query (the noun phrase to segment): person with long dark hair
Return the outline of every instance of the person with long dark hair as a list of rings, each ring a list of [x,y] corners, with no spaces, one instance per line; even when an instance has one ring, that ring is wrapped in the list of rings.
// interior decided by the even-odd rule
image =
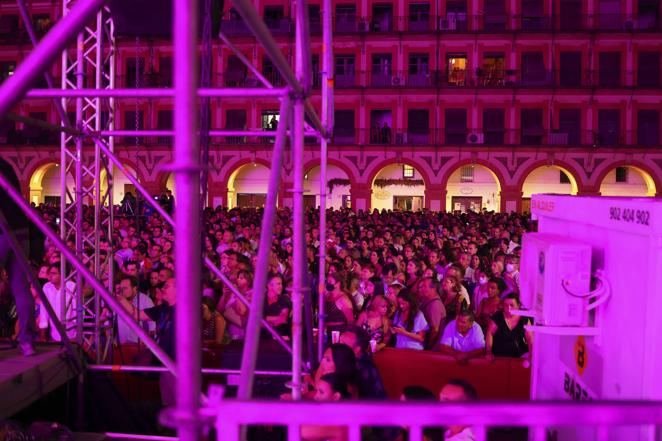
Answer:
[[[408,290],[403,290],[398,295],[397,300],[398,308],[395,314],[390,334],[394,335],[396,340],[395,347],[400,348],[416,349],[423,350],[424,346],[426,332],[429,328],[428,324],[423,314],[419,309],[418,305]]]

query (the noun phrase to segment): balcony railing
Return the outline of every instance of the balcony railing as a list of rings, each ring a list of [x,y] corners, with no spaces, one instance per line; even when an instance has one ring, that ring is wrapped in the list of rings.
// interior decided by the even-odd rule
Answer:
[[[545,32],[558,31],[565,32],[588,31],[626,32],[661,31],[659,18],[651,14],[634,15],[630,14],[607,14],[543,16],[516,14],[489,14],[491,15],[450,12],[436,16],[422,13],[414,16],[356,16],[344,14],[334,16],[334,30],[336,34],[395,32],[441,32],[445,33],[462,32],[511,32],[515,31],[532,32]]]
[[[533,127],[521,129],[469,129],[453,128],[443,129],[393,128],[389,126],[377,125],[370,129],[359,129],[336,127],[333,138],[333,144],[341,146],[346,145],[378,145],[401,146],[431,145],[446,146],[484,145],[493,146],[512,146],[527,147],[531,146],[564,147],[661,147],[659,129],[657,133],[649,131],[619,131],[615,130],[593,131],[584,130],[570,131],[549,130],[541,127]]]

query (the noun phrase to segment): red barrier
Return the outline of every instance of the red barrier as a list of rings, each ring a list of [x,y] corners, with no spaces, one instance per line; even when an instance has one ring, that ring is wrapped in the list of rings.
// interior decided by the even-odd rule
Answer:
[[[404,387],[412,385],[419,385],[427,388],[437,394],[450,379],[461,378],[471,383],[476,389],[481,399],[508,400],[528,400],[530,391],[530,368],[524,368],[522,359],[498,358],[491,362],[484,359],[474,359],[465,364],[460,364],[451,357],[437,352],[387,348],[375,354],[374,360],[380,372],[389,398],[398,400]]]

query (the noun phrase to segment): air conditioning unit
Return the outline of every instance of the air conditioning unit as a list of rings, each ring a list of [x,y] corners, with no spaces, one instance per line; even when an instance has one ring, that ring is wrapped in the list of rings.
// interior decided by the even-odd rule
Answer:
[[[450,13],[445,16],[447,17],[442,17],[440,20],[440,29],[443,30],[456,30],[457,26],[457,18],[455,14],[454,13]]]
[[[467,144],[484,144],[484,133],[480,132],[473,132],[469,134],[468,133],[466,140]]]
[[[568,133],[564,133],[552,132],[554,133],[550,133],[550,138],[549,138],[551,146],[552,145],[568,145],[569,141],[568,139],[569,137]]]
[[[391,85],[394,86],[399,86],[403,84],[403,80],[401,77],[397,76],[392,76],[391,81]]]

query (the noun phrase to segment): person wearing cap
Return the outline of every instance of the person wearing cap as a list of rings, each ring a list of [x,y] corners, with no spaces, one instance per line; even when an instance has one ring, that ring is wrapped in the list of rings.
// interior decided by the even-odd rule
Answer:
[[[390,308],[389,306],[389,317],[392,317],[395,312],[397,308],[397,298],[399,293],[405,286],[400,281],[396,279],[390,284],[387,290],[385,298],[389,301]]]

